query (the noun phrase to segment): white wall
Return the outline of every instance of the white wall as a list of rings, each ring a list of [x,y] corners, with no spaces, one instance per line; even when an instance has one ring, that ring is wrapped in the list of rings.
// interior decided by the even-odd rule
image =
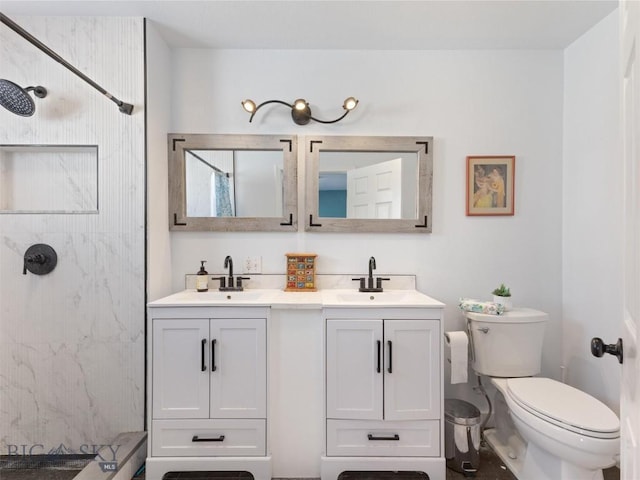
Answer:
[[[622,228],[623,194],[623,174],[620,145],[620,131],[618,37],[618,11],[611,14],[565,50],[564,150],[563,173],[563,278],[563,337],[562,348],[567,382],[603,400],[615,411],[619,411],[620,367],[615,356],[597,359],[590,354],[589,345],[592,337],[600,337],[607,343],[615,343],[621,334],[622,320],[622,270],[623,234]]]
[[[168,207],[168,180],[167,135],[169,129],[170,107],[168,99],[171,93],[171,63],[170,50],[152,22],[146,21],[147,102],[147,229],[148,233],[147,250],[147,300],[152,301],[172,293],[171,286],[171,266]]]
[[[539,308],[550,313],[543,360],[543,374],[559,379],[561,360],[561,276],[563,54],[559,51],[273,51],[181,49],[172,51],[171,131],[175,133],[211,133],[371,135],[432,135],[434,139],[434,170],[433,233],[428,235],[390,234],[172,232],[172,289],[184,289],[184,274],[196,272],[201,259],[207,259],[210,273],[221,272],[224,255],[232,255],[237,263],[250,254],[263,256],[263,273],[284,273],[286,251],[317,252],[319,273],[365,273],[369,256],[377,258],[378,273],[416,273],[419,290],[447,303],[445,329],[460,329],[464,320],[456,305],[460,296],[489,299],[491,290],[502,282],[512,287],[515,305]],[[465,217],[465,159],[466,155],[516,155],[516,214],[512,217]],[[361,102],[349,116],[337,124],[296,126],[286,108],[278,105],[260,110],[251,124],[239,101],[249,97],[255,100],[307,98],[318,118],[332,118],[340,114],[343,99],[354,94]],[[468,388],[447,389],[446,396],[471,396]],[[304,179],[304,164],[299,165],[298,176]],[[304,188],[299,189],[299,200],[304,200]],[[484,400],[474,397],[481,407]]]
[[[15,17],[15,21],[118,98],[134,105],[133,116],[123,115],[112,101],[9,29],[0,28],[0,61],[2,76],[23,86],[42,85],[49,91],[45,99],[36,99],[36,114],[25,119],[0,108],[0,144],[41,144],[98,145],[98,212],[75,214],[4,214],[0,216],[0,448],[5,455],[11,444],[40,445],[31,453],[44,454],[61,444],[77,453],[82,444],[110,443],[119,432],[143,429],[144,395],[144,54],[142,19],[123,18]],[[22,275],[23,253],[33,243],[49,243],[58,253],[57,269],[45,276]],[[34,190],[38,186],[22,183],[21,188]]]

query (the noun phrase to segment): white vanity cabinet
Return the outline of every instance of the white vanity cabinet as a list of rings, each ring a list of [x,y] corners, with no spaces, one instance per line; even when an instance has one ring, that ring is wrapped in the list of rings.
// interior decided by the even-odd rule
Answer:
[[[268,307],[155,307],[149,307],[150,366],[150,386],[149,457],[147,461],[147,476],[151,479],[160,478],[168,471],[209,470],[230,470],[249,471],[257,478],[270,478],[267,427],[267,333]]]
[[[323,480],[335,479],[343,471],[365,470],[424,471],[431,478],[444,478],[444,471],[442,395],[441,332],[442,308],[325,308],[325,409],[326,447],[321,466]]]
[[[153,325],[153,419],[204,418],[266,418],[266,318],[261,318],[224,319],[157,319]]]
[[[280,289],[249,289],[243,292],[230,292],[185,290],[148,304],[147,327],[147,417],[148,443],[146,479],[161,480],[167,472],[220,471],[249,471],[255,480],[278,478],[317,478],[337,480],[343,471],[424,471],[431,480],[445,480],[441,320],[444,304],[415,290],[414,278],[390,280],[405,286],[371,294],[348,288],[322,289],[316,292],[284,292]],[[341,276],[330,283],[352,286],[352,276]]]

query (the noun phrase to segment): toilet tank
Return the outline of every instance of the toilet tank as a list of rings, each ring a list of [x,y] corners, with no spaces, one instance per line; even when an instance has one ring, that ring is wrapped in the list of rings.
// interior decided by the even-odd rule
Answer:
[[[472,367],[479,374],[497,377],[517,377],[532,376],[540,373],[542,348],[545,328],[548,318],[548,314],[533,309],[523,308],[517,308],[500,315],[492,315],[469,312],[466,313],[470,340]]]

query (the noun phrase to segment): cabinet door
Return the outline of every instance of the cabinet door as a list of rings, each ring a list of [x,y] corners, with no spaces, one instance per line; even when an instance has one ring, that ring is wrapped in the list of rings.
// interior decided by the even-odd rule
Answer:
[[[153,321],[152,369],[153,418],[209,418],[209,351],[208,347],[209,319],[161,319]]]
[[[439,322],[435,320],[389,320],[384,322],[385,348],[385,360],[384,419],[389,420],[436,419],[440,417],[440,351]]]
[[[326,320],[326,383],[327,387],[326,416],[331,419],[382,419],[383,408],[382,399],[383,379],[382,320]]]
[[[211,324],[211,351],[212,355],[210,372],[211,398],[211,418],[266,418],[266,319],[212,319]]]

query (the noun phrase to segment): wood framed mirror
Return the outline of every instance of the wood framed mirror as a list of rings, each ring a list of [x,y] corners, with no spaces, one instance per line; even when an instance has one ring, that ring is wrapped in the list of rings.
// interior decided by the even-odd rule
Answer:
[[[169,214],[170,230],[177,231],[297,231],[297,137],[284,135],[225,135],[203,134],[168,134],[169,163]]]
[[[432,223],[433,137],[310,136],[305,138],[306,174],[305,184],[306,190],[305,230],[323,232],[432,233]]]

